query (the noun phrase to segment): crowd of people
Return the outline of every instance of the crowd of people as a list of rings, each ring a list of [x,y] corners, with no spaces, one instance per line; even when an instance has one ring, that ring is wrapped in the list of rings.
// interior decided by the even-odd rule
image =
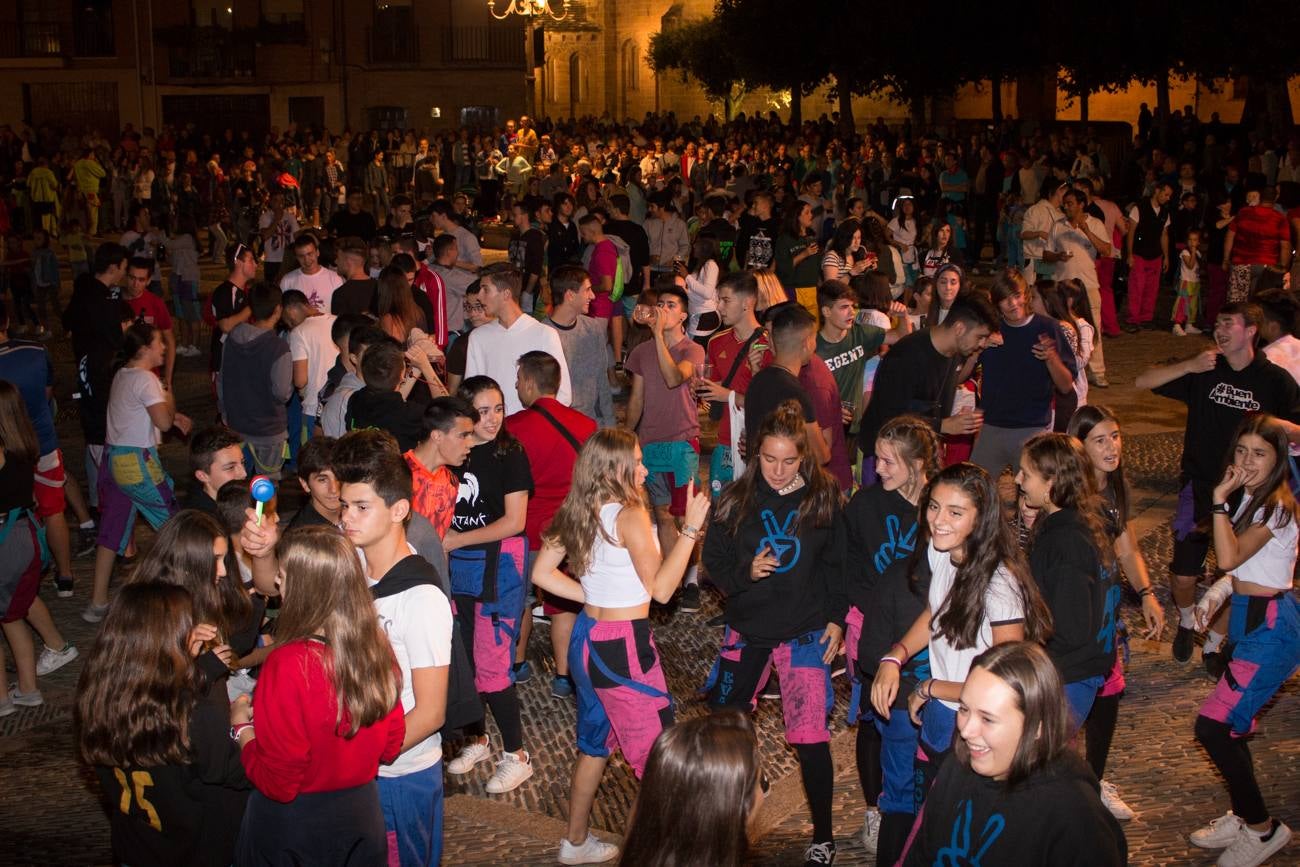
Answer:
[[[1291,588],[1298,554],[1295,453],[1300,450],[1300,337],[1290,276],[1300,225],[1300,150],[1197,122],[1190,110],[1175,123],[1141,131],[1118,165],[1099,139],[1071,128],[1019,136],[1010,123],[955,141],[876,124],[859,133],[827,117],[792,130],[774,119],[517,122],[490,133],[226,136],[127,128],[117,140],[0,129],[18,167],[3,213],[3,275],[12,301],[0,310],[0,600],[19,682],[0,699],[0,716],[43,703],[37,680],[79,657],[39,598],[47,548],[58,596],[77,596],[73,557],[95,555],[83,619],[101,625],[79,675],[75,712],[77,754],[100,780],[117,860],[132,864],[439,864],[444,782],[491,762],[486,794],[511,793],[535,775],[520,685],[548,660],[551,696],[576,702],[576,752],[560,864],[743,864],[767,783],[750,715],[759,701],[779,701],[813,823],[805,864],[834,864],[831,727],[839,671],[853,682],[847,710],[867,813],[860,840],[880,863],[1126,864],[1129,806],[1104,774],[1126,680],[1125,582],[1149,638],[1170,637],[1174,659],[1189,664],[1202,631],[1201,662],[1216,681],[1193,730],[1226,783],[1232,809],[1189,836],[1228,867],[1263,864],[1292,837],[1263,799],[1246,740],[1265,704],[1300,665],[1300,614]],[[1213,332],[1213,347],[1142,372],[1135,384],[1188,406],[1171,577],[1171,631],[1136,540],[1118,416],[1094,399],[1108,384],[1102,343],[1152,324],[1163,292],[1174,335]],[[709,713],[680,722],[650,621],[652,605],[698,613],[705,592],[720,601],[716,660],[700,689]],[[67,471],[51,408],[51,339],[70,342],[85,473]],[[621,849],[589,829],[604,770],[616,749],[641,783]],[[211,391],[177,402],[177,357],[207,355]],[[164,434],[188,440],[184,497],[158,454]],[[206,294],[199,289],[204,246],[226,278]],[[547,622],[551,656],[530,642],[534,622]],[[1219,573],[1197,600],[1212,544]],[[506,249],[505,262],[484,260],[490,236]],[[137,516],[155,532],[137,549]]]

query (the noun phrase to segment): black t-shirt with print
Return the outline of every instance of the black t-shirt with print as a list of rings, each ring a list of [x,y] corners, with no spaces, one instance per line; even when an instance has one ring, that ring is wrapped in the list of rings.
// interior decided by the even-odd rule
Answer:
[[[228,280],[223,282],[214,289],[211,298],[212,313],[215,319],[220,320],[235,315],[244,309],[248,303],[245,291]],[[225,334],[218,327],[212,327],[210,354],[210,370],[214,372],[219,371],[221,367],[222,351]]]
[[[472,448],[464,465],[454,470],[460,484],[451,528],[459,532],[467,532],[490,525],[505,515],[505,498],[507,494],[522,491],[532,494],[533,484],[528,458],[522,447],[516,445],[499,454],[497,443],[489,442]]]
[[[1251,363],[1239,371],[1232,368],[1221,354],[1214,368],[1208,372],[1186,374],[1153,390],[1156,394],[1183,402],[1189,408],[1184,438],[1182,468],[1185,475],[1199,481],[1213,483],[1219,481],[1233,434],[1243,418],[1249,413],[1264,412],[1294,422],[1300,421],[1300,392],[1295,381],[1287,371],[1267,360],[1262,352],[1257,352]]]

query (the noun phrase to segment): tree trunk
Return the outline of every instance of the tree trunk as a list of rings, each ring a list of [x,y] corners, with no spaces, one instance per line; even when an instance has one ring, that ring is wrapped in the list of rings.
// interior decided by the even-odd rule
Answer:
[[[924,97],[918,96],[912,98],[910,102],[910,116],[914,129],[924,129],[926,125],[926,103]]]
[[[839,106],[840,122],[851,128],[855,128],[853,109],[852,103],[851,82],[848,76],[843,76],[836,74],[836,87]]]
[[[802,124],[802,82],[796,82],[791,85],[790,123],[791,127],[797,130]]]
[[[1089,95],[1085,93],[1079,97],[1080,109],[1080,120],[1086,123],[1089,119]]]
[[[996,76],[991,81],[992,92],[991,93],[991,113],[993,122],[1000,123],[1003,119],[1003,111],[1001,85],[1002,81],[1000,77]]]

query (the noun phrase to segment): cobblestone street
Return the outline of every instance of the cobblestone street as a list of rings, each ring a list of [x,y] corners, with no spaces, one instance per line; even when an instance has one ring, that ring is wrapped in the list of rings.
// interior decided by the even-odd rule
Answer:
[[[1186,843],[1185,834],[1228,809],[1226,789],[1191,734],[1196,708],[1212,687],[1196,654],[1188,667],[1173,663],[1167,642],[1177,618],[1171,613],[1164,644],[1134,640],[1125,697],[1107,775],[1139,816],[1125,826],[1133,865],[1211,864],[1214,858]],[[111,863],[107,826],[91,776],[73,757],[70,713],[80,660],[41,680],[46,705],[0,719],[0,841],[0,864],[91,865]],[[550,697],[551,656],[547,626],[538,623],[529,649],[535,675],[521,690],[526,742],[537,768],[534,778],[507,796],[489,796],[483,791],[491,766],[484,764],[468,777],[447,782],[445,865],[553,864],[566,813],[569,774],[575,755],[573,702]],[[1161,598],[1169,605],[1164,582],[1171,543],[1169,525],[1176,488],[1182,414],[1177,405],[1131,389],[1132,376],[1145,364],[1175,353],[1189,354],[1196,345],[1164,334],[1145,334],[1107,342],[1111,388],[1092,397],[1115,408],[1125,423],[1125,459],[1134,493],[1142,544]],[[774,787],[759,822],[766,833],[756,846],[755,865],[799,864],[810,828],[793,751],[783,743],[779,702],[762,702],[756,715],[765,767]],[[1292,678],[1265,714],[1251,746],[1264,796],[1277,817],[1300,829],[1300,679]],[[694,696],[712,662],[720,631],[705,624],[718,610],[716,596],[706,591],[704,609],[688,616],[669,607],[654,612],[656,636],[680,720],[706,711]],[[849,682],[838,678],[832,743],[836,759],[835,813],[840,865],[873,864],[856,838],[865,811],[852,759],[854,731],[843,723]],[[620,759],[610,762],[592,822],[612,840],[620,836],[637,789],[629,768]],[[59,600],[47,580],[41,593],[65,635],[86,653],[96,630],[78,617],[89,596],[91,559],[76,561],[76,597]],[[59,430],[70,468],[80,476],[80,433],[69,396],[71,373],[66,341],[51,341],[59,376]],[[205,357],[177,361],[177,389],[182,407],[201,426],[212,420]],[[187,488],[184,444],[169,439],[161,451],[180,491]],[[1300,843],[1294,843],[1269,863],[1300,865]],[[1139,611],[1127,600],[1123,613],[1132,627]],[[149,546],[152,537],[141,523],[140,544]]]

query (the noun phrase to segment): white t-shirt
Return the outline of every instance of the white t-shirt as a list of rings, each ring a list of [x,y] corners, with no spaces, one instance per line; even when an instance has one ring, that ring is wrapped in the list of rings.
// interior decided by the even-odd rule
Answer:
[[[345,281],[334,270],[322,267],[315,274],[307,275],[299,268],[292,270],[281,277],[280,286],[283,291],[296,290],[301,291],[315,309],[323,313],[329,313],[333,293]]]
[[[308,380],[302,395],[302,411],[304,415],[315,417],[318,413],[318,396],[325,383],[328,372],[338,358],[338,348],[331,338],[331,330],[336,317],[328,312],[306,319],[289,333],[288,342],[293,362],[306,361],[308,368]]]
[[[1296,381],[1300,385],[1300,340],[1291,334],[1286,334],[1264,347],[1263,352],[1270,361],[1288,371]],[[1294,456],[1300,456],[1300,444],[1291,443],[1289,447],[1289,453]]]
[[[451,665],[452,614],[447,598],[437,586],[421,585],[374,601],[381,627],[387,635],[400,668],[402,681],[401,701],[404,714],[409,714],[416,706],[411,669],[447,666]],[[427,738],[403,753],[391,765],[379,765],[379,776],[389,778],[402,776],[430,768],[442,758],[441,735],[436,731]],[[379,582],[367,580],[368,587]],[[416,551],[407,543],[412,554]],[[364,564],[362,552],[358,550]]]
[[[1042,199],[1028,208],[1023,219],[1022,232],[1044,232],[1049,234],[1049,240],[1037,239],[1024,239],[1023,244],[1024,255],[1028,259],[1042,259],[1044,249],[1049,241],[1053,223],[1060,218],[1061,212],[1047,199]]]
[[[1082,230],[1072,225],[1065,217],[1056,221],[1052,226],[1049,239],[1050,247],[1054,252],[1072,254],[1069,259],[1055,262],[1055,277],[1058,281],[1077,278],[1081,280],[1086,288],[1096,290],[1099,285],[1095,262],[1099,252]],[[1103,222],[1092,216],[1085,216],[1087,229],[1095,236],[1105,239],[1105,228]]]
[[[287,212],[283,212],[274,232],[264,242],[265,260],[269,262],[282,262],[286,250],[292,243],[299,231],[299,225],[295,217]],[[258,225],[259,229],[265,229],[272,226],[274,215],[269,209],[260,216]]]
[[[148,413],[148,407],[167,402],[158,376],[151,369],[124,367],[113,377],[107,411],[106,444],[142,448],[150,448],[160,443],[160,434]]]
[[[959,650],[936,632],[939,615],[955,581],[957,569],[946,552],[938,552],[931,543],[927,552],[932,572],[928,600],[931,616],[931,635],[929,646],[931,672],[934,679],[961,683],[965,681],[974,659],[985,650],[992,646],[992,624],[1007,625],[1023,621],[1024,613],[1012,576],[1000,565],[994,574],[985,597],[985,615],[973,647]],[[942,701],[951,710],[959,708],[956,702]]]
[[[487,374],[501,386],[505,400],[505,414],[508,416],[522,409],[515,386],[517,375],[516,365],[519,357],[530,350],[538,350],[548,353],[559,362],[561,378],[556,400],[568,407],[572,402],[572,392],[570,375],[562,344],[556,331],[525,314],[520,316],[508,330],[497,320],[493,320],[473,329],[465,339],[469,340],[466,357],[465,377]]]
[[[899,218],[895,216],[887,225],[894,241],[905,245],[905,249],[901,252],[902,260],[905,264],[915,264],[916,258],[915,246],[917,235],[917,224],[915,219],[910,220],[905,227]]]
[[[1263,586],[1283,591],[1290,591],[1297,558],[1297,542],[1300,537],[1300,528],[1294,518],[1282,525],[1283,514],[1275,514],[1269,526],[1273,536],[1253,555],[1230,572],[1239,579]],[[1232,520],[1236,523],[1249,503],[1249,496],[1243,496],[1243,500]],[[1264,509],[1256,510],[1252,523],[1264,523]]]

